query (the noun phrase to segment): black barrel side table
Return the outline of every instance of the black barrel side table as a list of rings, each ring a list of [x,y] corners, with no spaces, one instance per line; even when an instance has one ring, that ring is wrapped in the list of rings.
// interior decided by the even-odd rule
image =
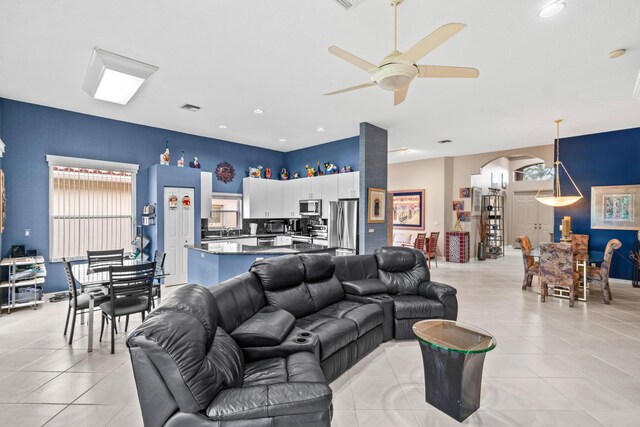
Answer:
[[[497,344],[496,339],[489,333],[473,326],[454,321],[437,319],[420,321],[414,324],[413,331],[420,344],[423,360],[425,383],[425,401],[460,422],[464,420],[479,408],[480,401],[482,374],[485,354],[495,348]]]

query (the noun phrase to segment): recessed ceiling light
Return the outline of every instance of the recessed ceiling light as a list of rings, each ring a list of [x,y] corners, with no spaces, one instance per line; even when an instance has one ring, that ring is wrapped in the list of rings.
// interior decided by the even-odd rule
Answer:
[[[618,58],[622,56],[626,53],[626,49],[618,49],[609,53],[609,58],[613,59]]]
[[[256,114],[263,114],[264,112],[264,110],[260,108],[256,108],[252,111]]]
[[[323,127],[319,127],[315,130],[320,133],[321,133],[325,131],[325,129]]]
[[[225,124],[221,124],[217,126],[221,129],[227,129],[228,126]]]
[[[145,82],[158,68],[114,53],[95,48],[92,54],[82,87],[84,91],[96,99],[126,105],[136,94]]]
[[[556,0],[544,6],[539,12],[539,17],[546,18],[551,17],[563,11],[566,7],[566,2],[562,0]]]
[[[284,143],[285,141],[286,143],[286,139],[284,138],[280,138],[279,141],[280,142]]]

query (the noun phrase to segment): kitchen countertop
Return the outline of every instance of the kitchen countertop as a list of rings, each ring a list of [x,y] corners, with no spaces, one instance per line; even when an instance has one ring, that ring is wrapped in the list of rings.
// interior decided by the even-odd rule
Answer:
[[[209,236],[200,240],[203,242],[212,242],[233,240],[237,239],[254,238],[265,238],[282,236],[287,237],[299,236],[310,237],[310,236],[299,233],[273,233],[269,234],[259,234],[251,235],[247,234],[226,236]]]
[[[337,247],[330,247],[302,242],[293,243],[289,245],[275,246],[260,246],[248,245],[230,242],[203,242],[203,243],[185,246],[188,249],[192,249],[207,253],[221,255],[256,255],[263,254],[280,255],[302,253],[308,253],[325,252],[338,249]]]

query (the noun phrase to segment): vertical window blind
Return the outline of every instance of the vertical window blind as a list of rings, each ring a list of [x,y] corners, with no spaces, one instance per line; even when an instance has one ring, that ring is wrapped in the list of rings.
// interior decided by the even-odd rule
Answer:
[[[126,171],[66,166],[50,166],[50,259],[57,262],[63,258],[72,259],[85,258],[87,250],[99,250],[125,248],[126,251],[130,249],[133,232],[135,209],[135,173]]]

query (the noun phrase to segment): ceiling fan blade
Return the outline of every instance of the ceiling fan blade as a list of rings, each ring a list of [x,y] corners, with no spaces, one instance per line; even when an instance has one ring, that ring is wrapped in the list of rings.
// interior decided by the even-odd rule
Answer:
[[[422,65],[418,65],[419,73],[418,78],[476,78],[479,76],[479,70],[475,68],[463,67],[441,66]]]
[[[404,88],[394,91],[394,106],[396,106],[401,103],[405,101],[408,92],[409,86],[404,87]]]
[[[377,85],[377,83],[375,82],[371,82],[367,83],[339,90],[328,93],[323,94],[325,95],[333,95],[341,93],[347,92]]]
[[[333,45],[328,48],[329,52],[341,59],[365,71],[370,72],[370,70],[377,70],[377,66],[354,55],[336,46]]]
[[[442,26],[424,38],[399,56],[398,59],[403,60],[407,60],[414,64],[422,58],[445,42],[467,26],[466,24],[458,23],[450,23]]]

